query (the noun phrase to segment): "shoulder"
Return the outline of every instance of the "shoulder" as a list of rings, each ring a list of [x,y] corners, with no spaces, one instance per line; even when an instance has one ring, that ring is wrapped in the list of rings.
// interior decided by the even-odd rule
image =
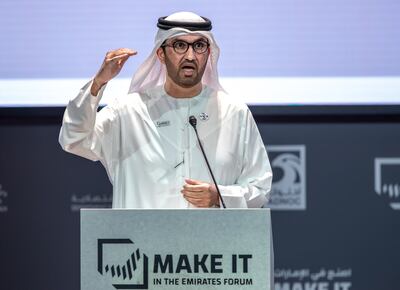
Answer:
[[[227,104],[228,105],[235,107],[239,109],[246,109],[247,107],[247,106],[243,98],[239,97],[235,95],[230,94],[224,91],[220,90],[221,91],[217,91],[217,95],[220,101]]]
[[[215,97],[215,101],[216,100],[221,111],[228,113],[244,115],[246,115],[249,113],[249,109],[247,105],[242,98],[239,97],[234,95],[229,94],[226,92],[221,90],[219,91],[215,91],[212,93]]]
[[[141,94],[137,93],[130,93],[125,95],[119,96],[115,98],[108,104],[107,104],[106,108],[116,113],[116,114],[131,113],[135,111],[139,112],[144,110],[145,108],[145,104],[144,100],[146,97]]]

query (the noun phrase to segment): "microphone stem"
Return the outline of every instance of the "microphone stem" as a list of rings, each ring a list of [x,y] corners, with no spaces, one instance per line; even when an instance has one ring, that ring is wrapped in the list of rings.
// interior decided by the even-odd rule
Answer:
[[[219,188],[217,184],[210,166],[206,155],[200,140],[197,130],[196,126],[193,126],[193,127],[195,131],[196,135],[199,145],[204,157],[210,173],[215,186],[217,191],[217,193],[221,203],[222,203],[223,208],[226,208],[226,206],[219,190]]]

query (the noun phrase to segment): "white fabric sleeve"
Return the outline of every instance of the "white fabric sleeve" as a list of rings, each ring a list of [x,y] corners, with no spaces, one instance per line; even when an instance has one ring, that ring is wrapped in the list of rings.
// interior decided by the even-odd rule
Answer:
[[[115,112],[110,108],[103,108],[99,113],[97,110],[106,85],[101,88],[97,96],[91,95],[90,89],[92,85],[92,80],[82,88],[76,98],[69,102],[64,113],[62,125],[59,136],[59,143],[65,151],[81,156],[94,161],[100,160],[106,168],[110,178],[111,176],[109,171],[110,167],[107,163],[108,158],[107,153],[111,149],[113,140],[110,128],[112,123],[115,118]]]
[[[246,123],[244,126],[245,130],[244,135],[244,146],[242,170],[236,184],[223,186],[224,185],[219,185],[220,191],[227,208],[261,208],[268,200],[271,188],[272,178],[272,171],[266,150],[263,142],[255,122],[249,110],[247,110]]]

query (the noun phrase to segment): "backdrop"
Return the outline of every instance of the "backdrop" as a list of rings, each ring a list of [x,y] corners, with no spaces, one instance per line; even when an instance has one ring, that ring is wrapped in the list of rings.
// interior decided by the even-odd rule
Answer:
[[[274,173],[273,191],[271,198],[273,233],[275,252],[275,267],[276,289],[294,290],[312,289],[397,290],[400,283],[400,232],[400,197],[399,193],[400,175],[400,122],[382,122],[376,123],[360,122],[264,122],[259,121],[258,125],[267,148]],[[79,209],[83,207],[109,207],[112,189],[102,165],[64,152],[57,143],[61,115],[57,115],[56,122],[43,121],[30,124],[9,119],[0,123],[0,288],[10,290],[31,289],[35,290],[52,289],[66,290],[79,289],[80,270],[79,261]]]

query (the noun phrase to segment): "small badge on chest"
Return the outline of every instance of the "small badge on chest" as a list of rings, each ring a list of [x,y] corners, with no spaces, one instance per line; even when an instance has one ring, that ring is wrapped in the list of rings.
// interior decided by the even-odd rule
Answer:
[[[209,118],[208,114],[203,112],[204,113],[200,113],[199,115],[199,119],[202,121],[207,121]]]
[[[157,121],[156,123],[156,127],[160,128],[161,127],[171,126],[170,125],[170,121],[168,120],[164,121]]]

